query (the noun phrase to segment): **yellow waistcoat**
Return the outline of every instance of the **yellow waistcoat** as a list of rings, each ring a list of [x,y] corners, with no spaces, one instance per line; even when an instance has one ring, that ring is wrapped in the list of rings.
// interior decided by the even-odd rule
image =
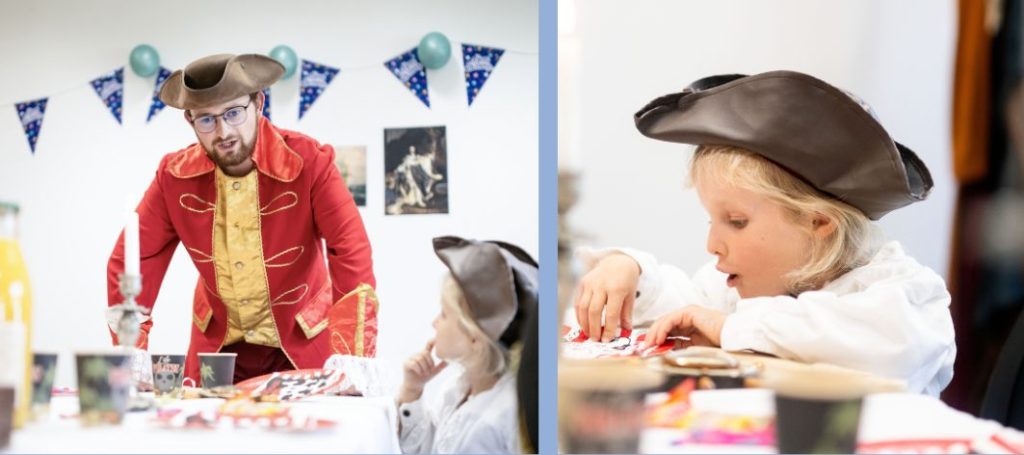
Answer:
[[[240,341],[272,347],[281,347],[280,340],[270,312],[268,285],[264,260],[260,225],[257,174],[252,172],[242,177],[232,177],[224,174],[218,166],[216,173],[218,199],[215,212],[213,254],[216,272],[218,292],[227,308],[229,323],[223,345],[229,345]]]

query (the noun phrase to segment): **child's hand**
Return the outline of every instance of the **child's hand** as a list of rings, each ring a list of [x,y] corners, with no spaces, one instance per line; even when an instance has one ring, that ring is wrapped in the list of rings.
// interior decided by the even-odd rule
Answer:
[[[583,276],[578,286],[575,308],[578,323],[582,331],[589,335],[590,340],[599,340],[606,342],[618,336],[621,322],[622,328],[631,329],[632,314],[638,282],[641,271],[637,262],[626,254],[616,253],[608,256],[599,261],[596,267]],[[602,325],[602,312],[606,314]]]
[[[722,312],[698,306],[690,305],[680,310],[668,314],[658,319],[649,329],[645,338],[646,347],[661,345],[669,335],[680,335],[689,336],[693,344],[698,345],[721,346],[721,332],[726,315]]]
[[[403,374],[404,378],[398,399],[399,403],[403,403],[415,401],[422,395],[425,384],[447,366],[447,362],[443,361],[435,363],[431,354],[434,344],[434,340],[432,339],[426,343],[425,349],[415,354],[405,361],[403,368]]]

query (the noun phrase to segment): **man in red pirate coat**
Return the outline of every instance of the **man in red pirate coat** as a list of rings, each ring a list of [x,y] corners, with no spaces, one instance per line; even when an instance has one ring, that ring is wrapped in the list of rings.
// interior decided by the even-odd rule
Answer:
[[[285,67],[271,58],[254,54],[238,55],[223,54],[204,57],[171,74],[158,94],[166,105],[184,110],[184,119],[195,132],[198,142],[164,157],[137,210],[139,217],[142,288],[137,303],[151,309],[177,244],[182,242],[200,274],[194,295],[191,335],[185,374],[198,381],[198,352],[237,352],[235,382],[276,371],[320,367],[337,350],[333,345],[353,347],[343,354],[372,356],[375,350],[376,317],[365,317],[366,306],[349,304],[355,299],[341,299],[354,290],[375,287],[370,244],[354,201],[334,164],[334,149],[303,134],[275,127],[263,116],[264,90],[283,75]],[[123,303],[117,279],[124,268],[123,233],[113,250],[108,263],[108,305]],[[146,350],[151,320],[142,324],[137,346]],[[332,322],[332,331],[327,329],[329,312],[353,324]],[[350,328],[333,344],[337,326]],[[326,240],[326,265],[320,239]],[[347,308],[331,308],[337,303]]]

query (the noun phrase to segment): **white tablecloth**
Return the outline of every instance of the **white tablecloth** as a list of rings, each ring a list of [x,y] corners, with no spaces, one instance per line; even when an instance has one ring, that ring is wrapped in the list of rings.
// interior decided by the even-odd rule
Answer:
[[[44,421],[32,422],[13,433],[8,453],[321,453],[400,453],[396,430],[396,417],[392,397],[367,398],[357,397],[318,397],[294,404],[304,411],[335,419],[339,422],[334,428],[310,433],[292,433],[254,429],[227,429],[205,430],[163,429],[154,424],[155,411],[128,413],[122,425],[84,428],[76,418],[60,417],[77,409],[77,397],[55,397],[49,418]]]
[[[889,448],[892,441],[936,441],[929,447],[928,443],[909,446],[904,453],[964,453],[968,450],[991,453],[1005,453],[1007,447],[992,444],[990,439],[997,434],[1007,440],[1020,444],[1022,435],[995,422],[978,418],[949,407],[939,399],[925,395],[904,393],[880,393],[865,397],[858,434],[858,442],[861,448],[882,445]],[[692,392],[691,400],[692,409],[749,416],[774,415],[774,395],[767,389],[732,389],[726,390]],[[640,453],[776,453],[775,447],[757,446],[689,444],[683,445],[676,443],[680,438],[680,430],[661,428],[649,428],[642,433]],[[665,400],[665,393],[649,396],[649,403]],[[966,441],[943,445],[943,441],[959,440]],[[886,448],[883,452],[890,453],[901,450]]]

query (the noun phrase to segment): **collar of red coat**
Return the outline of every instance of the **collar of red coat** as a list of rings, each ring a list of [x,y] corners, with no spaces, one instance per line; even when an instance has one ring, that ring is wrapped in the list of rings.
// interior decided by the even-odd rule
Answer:
[[[290,182],[297,178],[303,167],[303,160],[300,155],[289,147],[277,129],[265,118],[265,117],[260,116],[258,123],[259,131],[252,158],[257,170],[267,176],[283,182]],[[196,143],[171,158],[168,167],[169,171],[174,177],[185,179],[197,177],[213,171],[216,165],[206,154],[200,143]]]

